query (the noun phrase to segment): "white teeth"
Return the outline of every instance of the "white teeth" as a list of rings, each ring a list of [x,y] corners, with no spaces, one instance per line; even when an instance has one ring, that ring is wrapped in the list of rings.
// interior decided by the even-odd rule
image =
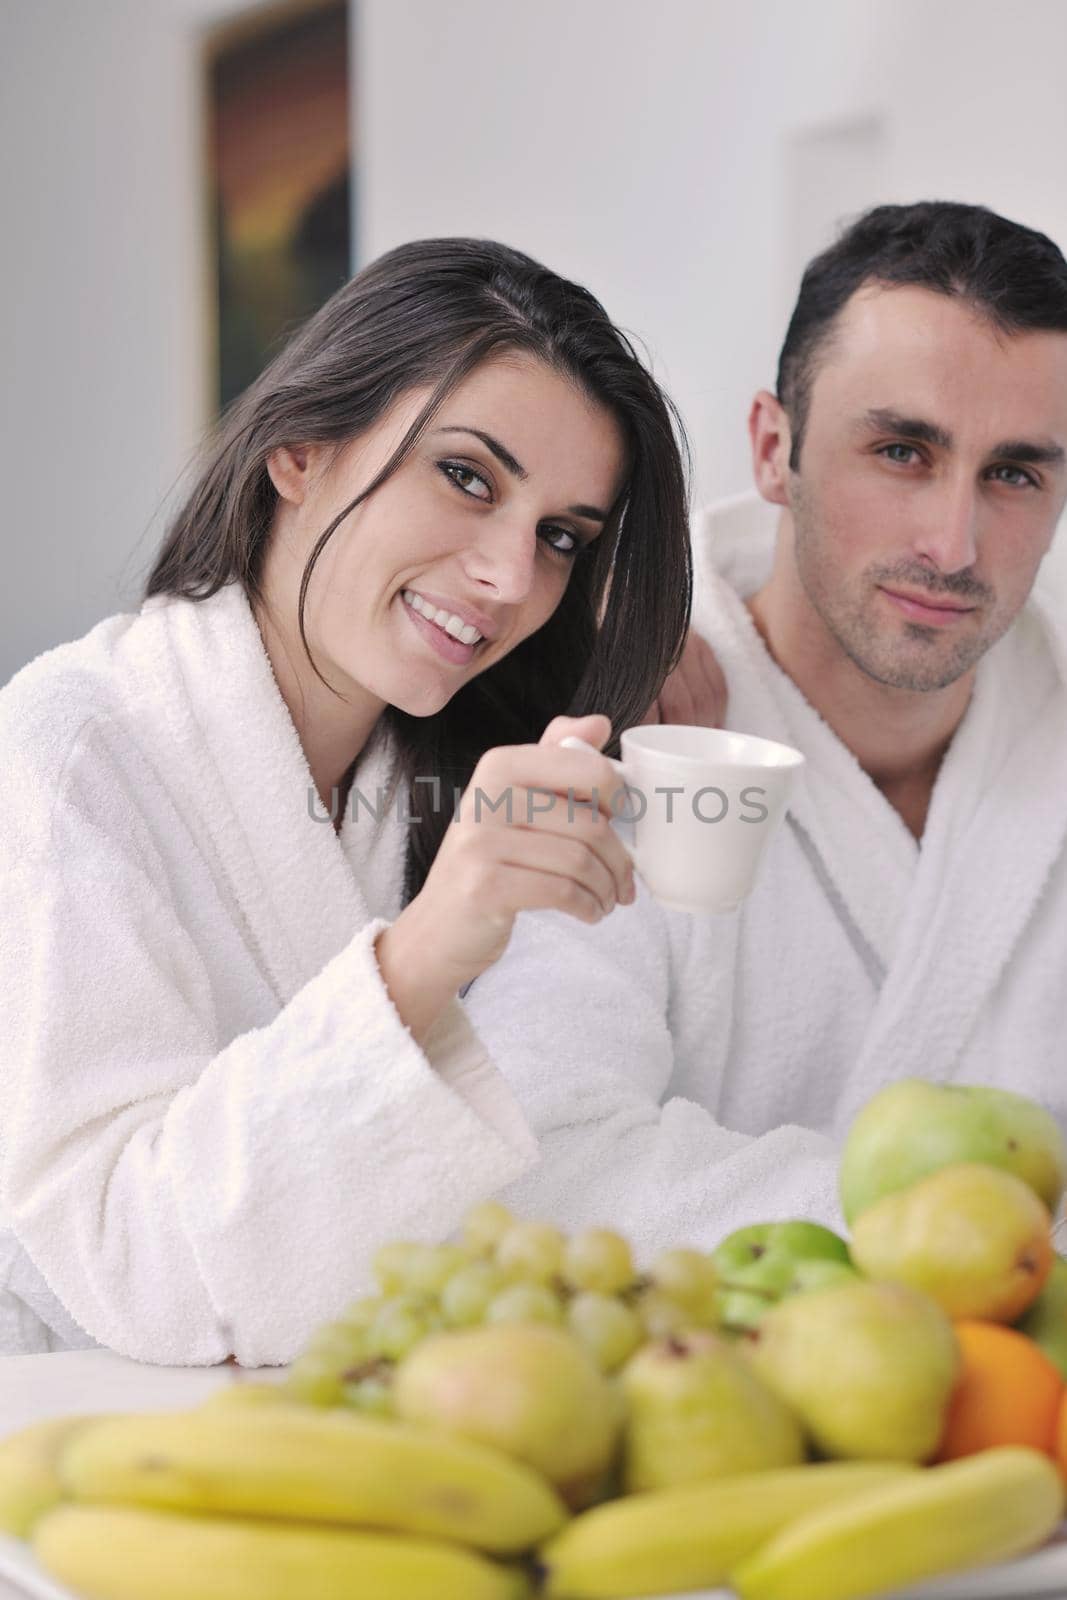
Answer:
[[[402,597],[407,605],[459,641],[467,645],[472,645],[481,640],[482,636],[473,625],[465,624],[459,616],[433,607],[414,591],[405,590]]]

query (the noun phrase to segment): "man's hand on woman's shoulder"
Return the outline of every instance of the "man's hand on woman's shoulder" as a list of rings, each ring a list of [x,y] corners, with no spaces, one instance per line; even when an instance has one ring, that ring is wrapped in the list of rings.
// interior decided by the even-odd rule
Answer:
[[[725,677],[711,646],[698,634],[690,629],[678,665],[667,679],[659,696],[643,719],[644,724],[667,723],[719,727],[725,719],[728,697]]]

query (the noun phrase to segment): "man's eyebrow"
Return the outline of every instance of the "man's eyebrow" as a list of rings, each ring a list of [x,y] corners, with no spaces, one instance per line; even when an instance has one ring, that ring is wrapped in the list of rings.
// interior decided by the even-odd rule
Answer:
[[[876,408],[867,412],[863,419],[863,424],[875,431],[890,433],[945,449],[950,449],[953,443],[952,434],[938,425],[922,418],[910,417],[891,409]]]
[[[938,425],[921,418],[909,417],[893,410],[879,408],[867,412],[863,420],[864,425],[880,432],[886,432],[945,449],[952,449],[953,435]],[[1008,439],[999,442],[989,453],[991,459],[1010,459],[1021,464],[1061,466],[1067,461],[1067,449],[1054,441],[1040,441],[1020,439]]]
[[[437,429],[434,433],[441,434],[466,433],[478,438],[502,465],[520,481],[527,481],[528,473],[506,447],[496,438],[480,429],[468,426],[453,425]],[[591,505],[577,504],[566,508],[570,513],[581,518],[603,524],[608,520],[608,513]]]
[[[1064,447],[1054,442],[1039,442],[1015,439],[1003,441],[997,444],[991,454],[997,458],[1009,458],[1014,462],[1028,464],[1061,466],[1067,459],[1067,452]]]

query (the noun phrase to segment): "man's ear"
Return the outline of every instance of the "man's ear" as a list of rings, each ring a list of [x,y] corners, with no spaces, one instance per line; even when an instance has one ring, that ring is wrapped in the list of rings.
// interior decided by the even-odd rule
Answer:
[[[760,390],[754,398],[749,416],[749,426],[754,482],[759,493],[766,501],[784,506],[788,504],[787,486],[792,439],[788,416],[780,401],[770,391]]]
[[[267,459],[267,471],[280,498],[294,505],[302,504],[308,492],[312,478],[317,472],[322,464],[320,447],[315,445],[278,446]]]

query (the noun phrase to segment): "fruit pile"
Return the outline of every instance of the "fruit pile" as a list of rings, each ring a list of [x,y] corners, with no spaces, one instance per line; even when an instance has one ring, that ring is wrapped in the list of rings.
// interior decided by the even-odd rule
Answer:
[[[844,1147],[839,1183],[850,1241],[809,1220],[780,1221],[738,1229],[709,1253],[679,1246],[639,1269],[624,1238],[604,1228],[570,1235],[487,1202],[470,1213],[456,1242],[388,1244],[374,1260],[378,1291],[318,1331],[281,1384],[238,1382],[193,1412],[163,1415],[50,1420],[0,1443],[0,1528],[30,1539],[43,1567],[89,1600],[293,1600],[312,1595],[447,1600],[594,1600],[731,1586],[741,1600],[855,1600],[1024,1553],[1042,1543],[1063,1517],[1067,1453],[1067,1262],[1054,1255],[1054,1219],[1067,1177],[1067,1153],[1057,1123],[1036,1104],[997,1090],[905,1080],[881,1092],[857,1117]]]

